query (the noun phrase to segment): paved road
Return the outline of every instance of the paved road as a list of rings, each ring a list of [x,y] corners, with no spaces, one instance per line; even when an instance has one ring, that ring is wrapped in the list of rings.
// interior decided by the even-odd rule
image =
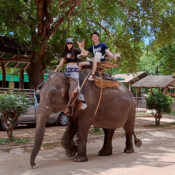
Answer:
[[[29,165],[29,153],[25,153],[21,150],[13,150],[9,153],[0,152],[0,175],[175,175],[175,129],[162,129],[162,131],[158,131],[143,133],[138,136],[142,139],[143,145],[141,149],[136,148],[134,154],[125,154],[123,153],[125,138],[119,138],[113,141],[114,149],[113,156],[103,157],[98,157],[97,153],[100,148],[102,144],[102,138],[94,140],[89,142],[87,148],[89,161],[82,163],[76,163],[66,157],[64,151],[61,147],[54,149],[50,150],[40,151],[39,155],[37,158],[37,165],[38,165],[35,169],[31,169]]]

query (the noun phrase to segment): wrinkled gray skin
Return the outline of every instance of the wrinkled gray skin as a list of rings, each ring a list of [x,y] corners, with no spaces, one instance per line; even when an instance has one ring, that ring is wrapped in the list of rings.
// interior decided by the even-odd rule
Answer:
[[[97,106],[100,94],[100,88],[95,86],[94,82],[87,80],[82,90],[84,94],[86,100],[87,106],[86,110],[81,110],[77,107],[72,117],[70,117],[69,123],[65,132],[62,139],[62,145],[65,149],[68,156],[70,157],[74,157],[73,160],[77,162],[82,162],[87,161],[86,148],[88,133],[89,129],[92,124],[99,128],[103,128],[105,136],[104,137],[104,142],[102,148],[98,153],[99,156],[106,156],[112,154],[112,140],[113,134],[116,128],[124,127],[123,128],[126,134],[126,146],[124,150],[125,153],[132,153],[134,152],[132,140],[132,136],[133,134],[136,146],[141,146],[141,141],[137,139],[134,133],[135,113],[135,102],[133,97],[130,91],[120,82],[118,88],[104,88],[103,94],[100,106],[97,113],[95,117],[93,117]],[[77,85],[77,81],[71,77],[67,77],[63,74],[58,72],[49,77],[41,90],[41,96],[40,105],[37,111],[37,122],[36,129],[34,146],[31,155],[30,162],[32,168],[35,164],[35,159],[39,151],[43,138],[45,130],[45,125],[49,115],[52,112],[57,112],[61,111],[65,109],[70,95]],[[78,145],[74,144],[73,138],[76,133],[78,133]],[[86,75],[84,73],[80,73],[80,80],[81,84]]]

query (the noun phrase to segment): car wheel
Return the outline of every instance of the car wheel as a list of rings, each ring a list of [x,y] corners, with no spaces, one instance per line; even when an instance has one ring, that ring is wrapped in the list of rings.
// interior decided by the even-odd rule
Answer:
[[[59,114],[58,119],[58,125],[62,126],[66,126],[68,123],[68,116],[63,112]]]
[[[7,131],[8,129],[7,125],[2,121],[0,121],[0,126],[3,131]]]

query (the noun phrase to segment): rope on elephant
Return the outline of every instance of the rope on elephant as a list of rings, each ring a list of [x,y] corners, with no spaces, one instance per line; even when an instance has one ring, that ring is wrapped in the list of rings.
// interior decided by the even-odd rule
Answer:
[[[91,73],[90,71],[85,78],[83,82],[84,83],[82,83],[80,88],[82,89],[86,81]]]
[[[94,118],[96,114],[100,105],[101,100],[103,92],[102,81],[101,82],[100,95],[98,103],[95,111],[94,116]]]

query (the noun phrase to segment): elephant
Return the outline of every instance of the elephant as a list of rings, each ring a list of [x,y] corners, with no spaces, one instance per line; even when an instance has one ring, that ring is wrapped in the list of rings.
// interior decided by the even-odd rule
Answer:
[[[134,132],[136,104],[134,98],[132,94],[127,87],[120,82],[117,88],[106,88],[103,90],[103,94],[99,108],[95,116],[94,115],[98,102],[100,94],[100,88],[96,87],[94,81],[89,81],[87,80],[82,88],[85,98],[88,107],[84,110],[80,110],[78,101],[76,101],[74,110],[73,115],[69,117],[69,122],[61,141],[61,143],[66,152],[69,157],[73,157],[73,161],[78,162],[84,162],[88,160],[86,153],[86,149],[88,133],[91,125],[99,128],[103,128],[104,132],[104,141],[103,145],[101,149],[98,153],[98,156],[107,156],[112,154],[112,139],[115,129],[123,127],[125,133],[126,139],[124,153],[132,153],[134,152],[132,139],[134,135],[135,146],[140,147],[143,143],[136,136]],[[65,109],[68,103],[70,97],[78,82],[74,78],[65,76],[62,72],[56,72],[49,77],[41,89],[40,94],[40,104],[37,111],[37,117],[34,144],[31,154],[30,158],[30,162],[32,169],[35,165],[35,159],[40,149],[42,143],[45,130],[45,126],[49,115],[53,112],[55,113],[61,111]],[[80,85],[83,81],[86,78],[87,74],[86,72],[80,72]],[[76,134],[78,138],[77,144],[74,143],[73,139]]]

